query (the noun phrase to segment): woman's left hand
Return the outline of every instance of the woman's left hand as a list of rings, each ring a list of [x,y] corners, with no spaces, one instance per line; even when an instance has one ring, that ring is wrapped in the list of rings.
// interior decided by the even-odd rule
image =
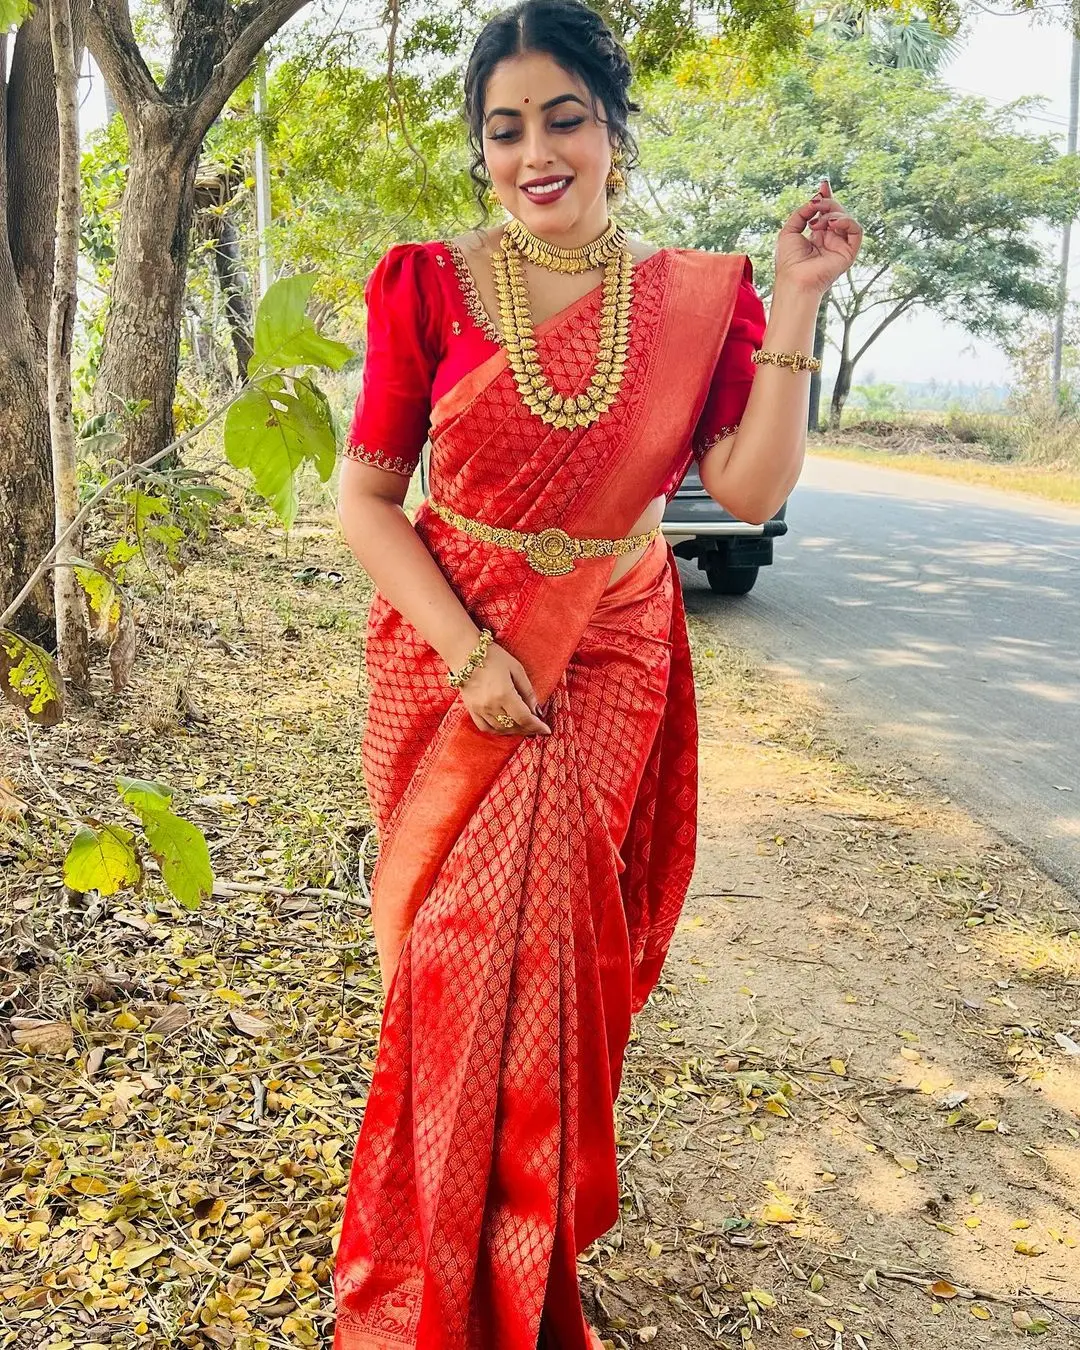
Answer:
[[[828,181],[823,179],[818,193],[814,199],[796,209],[781,230],[776,246],[776,289],[790,288],[822,294],[854,263],[862,241],[863,229],[832,195]]]

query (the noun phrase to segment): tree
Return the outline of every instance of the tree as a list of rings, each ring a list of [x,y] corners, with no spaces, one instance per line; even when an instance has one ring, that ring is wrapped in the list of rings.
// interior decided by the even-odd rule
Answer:
[[[194,207],[196,173],[202,141],[268,41],[308,0],[253,0],[235,7],[226,0],[174,0],[169,9],[173,38],[170,58],[162,82],[155,79],[133,33],[127,0],[97,0],[89,16],[88,41],[128,129],[129,162],[95,402],[98,413],[114,413],[120,403],[142,405],[128,432],[126,454],[140,460],[172,440],[172,400],[176,380],[183,301]]]
[[[76,438],[72,402],[72,354],[77,302],[77,278],[80,225],[80,155],[78,113],[78,82],[70,0],[49,0],[48,4],[56,96],[58,135],[58,171],[52,295],[47,338],[47,376],[56,537],[63,540],[79,509],[76,476]],[[58,550],[54,572],[57,642],[62,674],[84,697],[89,692],[89,646],[74,563],[81,547],[77,533]]]
[[[0,317],[0,530],[0,610],[14,595],[53,540],[51,451],[44,379],[57,202],[58,136],[48,5],[37,6],[13,37],[6,30],[25,17],[21,5],[0,0]],[[19,613],[19,632],[42,641],[51,638],[53,606],[51,588],[45,577]],[[76,51],[81,51],[84,3],[73,6],[73,39]]]
[[[976,335],[1007,339],[1020,313],[1049,311],[1054,297],[1052,264],[1031,231],[1035,223],[1060,224],[1076,213],[1080,195],[1080,162],[1059,154],[1052,138],[1025,134],[1019,127],[1023,102],[999,109],[958,95],[921,71],[887,69],[868,60],[865,39],[785,64],[756,89],[742,89],[734,99],[717,95],[717,87],[737,76],[708,70],[708,61],[686,68],[656,90],[647,107],[652,125],[664,134],[646,139],[652,234],[672,243],[748,251],[761,259],[759,277],[769,285],[774,233],[820,172],[826,174],[837,194],[862,222],[867,234],[857,267],[831,289],[830,311],[840,322],[840,362],[830,414],[838,420],[857,364],[885,329],[917,306],[925,306]]]

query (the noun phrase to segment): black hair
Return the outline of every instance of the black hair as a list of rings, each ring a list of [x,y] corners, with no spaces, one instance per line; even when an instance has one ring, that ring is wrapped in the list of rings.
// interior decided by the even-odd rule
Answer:
[[[487,83],[494,68],[503,60],[527,52],[541,52],[550,55],[560,67],[580,78],[593,96],[594,114],[607,126],[613,147],[622,151],[621,170],[625,173],[636,162],[638,147],[628,127],[629,115],[641,110],[628,96],[633,73],[627,53],[601,16],[580,0],[525,0],[491,18],[479,35],[469,58],[464,85],[468,138],[473,157],[470,168],[475,194],[484,216],[488,215],[486,196],[490,183],[486,175],[483,148],[484,103]]]

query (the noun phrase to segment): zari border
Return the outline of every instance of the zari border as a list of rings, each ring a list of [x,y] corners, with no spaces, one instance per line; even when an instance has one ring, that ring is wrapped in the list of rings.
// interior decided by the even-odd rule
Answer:
[[[478,292],[474,278],[462,251],[457,244],[447,241],[444,245],[452,259],[463,303],[474,323],[488,340],[501,346],[502,342],[501,334],[485,308]]]
[[[724,440],[738,433],[740,423],[721,427],[706,445],[700,447],[695,445],[693,449],[694,458],[700,463],[709,451],[713,449]]]
[[[364,463],[383,470],[400,474],[411,478],[418,461],[411,462],[404,457],[390,455],[378,449],[369,448],[362,443],[354,444],[347,441],[343,448],[343,455],[358,462]]]

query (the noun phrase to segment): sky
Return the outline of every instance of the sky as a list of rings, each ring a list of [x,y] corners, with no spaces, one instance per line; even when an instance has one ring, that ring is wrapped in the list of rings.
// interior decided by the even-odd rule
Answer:
[[[1025,95],[1043,95],[1046,105],[1030,123],[1033,133],[1061,133],[1061,150],[1065,150],[1071,42],[1063,27],[1033,27],[1028,16],[984,13],[968,27],[962,52],[941,71],[943,79],[961,92],[977,94],[1003,104]],[[972,339],[959,325],[949,325],[923,309],[900,320],[875,343],[856,372],[856,382],[868,382],[868,377],[887,382],[938,380],[987,384],[1008,382],[1011,373],[1009,359],[997,345]],[[1073,230],[1069,291],[1073,300],[1080,298],[1080,230]],[[1059,257],[1060,239],[1046,239],[1055,260]]]
[[[1070,40],[1063,27],[1035,26],[1026,15],[983,13],[967,25],[962,52],[942,70],[942,77],[959,91],[977,94],[1003,104],[1028,94],[1042,96],[1046,105],[1030,119],[1033,132],[1059,134],[1063,150],[1067,117]],[[950,325],[923,309],[900,320],[874,344],[856,371],[856,382],[959,381],[977,384],[1008,383],[1011,372],[1008,356],[994,344],[973,339],[958,325]],[[84,132],[103,121],[104,109],[101,82],[83,83],[82,125]],[[1069,292],[1074,300],[1080,299],[1080,230],[1074,230]],[[1046,245],[1056,260],[1061,241],[1047,236]],[[835,365],[835,353],[826,357],[826,381]]]

